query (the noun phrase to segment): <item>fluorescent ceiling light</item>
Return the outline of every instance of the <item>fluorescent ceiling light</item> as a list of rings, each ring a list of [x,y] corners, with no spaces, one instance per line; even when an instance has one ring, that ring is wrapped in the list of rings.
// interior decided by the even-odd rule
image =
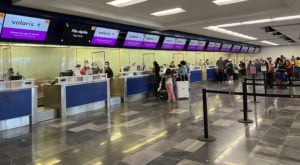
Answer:
[[[259,41],[262,43],[274,46],[278,46],[279,44],[273,42],[267,41]]]
[[[214,0],[213,3],[215,3],[215,4],[220,6],[223,5],[227,5],[241,2],[248,1],[246,0]]]
[[[172,8],[174,9],[170,9],[156,12],[152,13],[151,14],[151,15],[158,16],[164,16],[176,14],[185,12],[187,11],[181,8]]]
[[[239,26],[242,24],[240,23],[229,23],[231,24],[227,24],[217,25],[217,27],[228,27]]]
[[[141,3],[146,1],[148,0],[114,0],[109,2],[108,2],[105,4],[111,5],[117,7],[124,7],[132,5],[139,3]]]
[[[272,22],[272,19],[261,19],[259,20],[255,20],[243,22],[240,24],[245,25],[256,24],[263,23]]]
[[[249,40],[257,40],[257,38],[247,35],[235,32],[221,28],[214,26],[211,26],[203,28],[205,29],[221,33],[229,35],[236,37],[237,37]]]
[[[289,20],[300,19],[300,15],[295,15],[293,16],[289,16],[281,17],[273,18],[272,21],[284,21]]]

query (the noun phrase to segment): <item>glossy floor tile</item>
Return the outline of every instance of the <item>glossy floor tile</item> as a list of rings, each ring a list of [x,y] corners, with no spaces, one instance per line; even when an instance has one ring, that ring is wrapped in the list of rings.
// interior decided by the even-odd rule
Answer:
[[[215,137],[216,141],[211,143],[198,141],[197,137],[203,134],[203,113],[202,88],[242,92],[241,83],[236,83],[230,86],[224,83],[215,83],[211,82],[193,86],[190,99],[179,100],[175,103],[167,103],[154,98],[150,98],[140,101],[112,106],[108,111],[104,109],[72,116],[65,119],[58,119],[38,124],[31,127],[26,127],[0,132],[0,164],[27,165],[50,165],[55,164],[72,165],[193,165],[215,164],[219,165],[271,165],[300,164],[300,99],[292,98],[273,98],[257,97],[260,103],[252,104],[253,97],[248,95],[248,107],[254,111],[248,114],[249,118],[255,121],[251,124],[242,124],[236,121],[243,118],[241,110],[243,106],[242,96],[216,94],[208,93],[209,134]],[[272,89],[267,93],[286,94],[300,94],[300,90],[296,88],[289,89]],[[264,92],[263,87],[256,87],[259,94]],[[252,87],[248,86],[248,92],[252,92]]]

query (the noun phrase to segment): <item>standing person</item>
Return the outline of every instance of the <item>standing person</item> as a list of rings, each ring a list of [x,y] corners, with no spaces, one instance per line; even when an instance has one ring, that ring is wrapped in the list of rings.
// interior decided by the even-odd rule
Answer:
[[[230,59],[226,67],[227,67],[228,82],[230,84],[234,83],[233,82],[234,76],[234,68],[232,62],[232,60]]]
[[[176,68],[176,66],[174,62],[175,61],[172,61],[169,66],[171,68]]]
[[[297,57],[295,61],[295,66],[296,74],[296,78],[299,79],[300,77],[300,57]]]
[[[268,57],[266,61],[267,72],[266,73],[266,80],[267,88],[271,88],[272,90],[273,86],[273,77],[274,71],[272,63],[272,58],[270,57]]]
[[[291,58],[291,63],[293,66],[294,67],[296,59],[295,60],[294,54]]]
[[[92,64],[92,68],[93,74],[97,74],[101,73],[101,70],[96,62],[93,62]]]
[[[169,69],[167,69],[165,75],[165,80],[168,96],[168,102],[176,102],[176,98],[174,93],[173,78],[173,72]]]
[[[290,85],[294,84],[292,82],[293,73],[294,75],[293,66],[291,60],[287,60],[286,66],[287,78],[289,82]]]
[[[113,73],[112,69],[111,69],[108,61],[106,61],[104,66],[104,70],[107,75],[107,78],[112,78],[114,76]]]
[[[182,81],[187,81],[188,79],[188,70],[186,66],[186,62],[185,61],[181,61],[180,64],[179,72],[179,76]]]
[[[218,70],[217,81],[219,82],[223,82],[224,80],[224,74],[225,66],[225,62],[224,62],[222,57],[220,57],[218,61],[216,63]]]
[[[160,73],[160,68],[158,63],[156,62],[158,61],[154,61],[153,63],[153,67],[154,81],[154,88],[155,96],[158,96],[157,89],[159,88],[160,80],[161,82]]]
[[[239,72],[244,78],[246,75],[246,64],[242,61],[241,60],[239,66],[240,70],[239,68]]]

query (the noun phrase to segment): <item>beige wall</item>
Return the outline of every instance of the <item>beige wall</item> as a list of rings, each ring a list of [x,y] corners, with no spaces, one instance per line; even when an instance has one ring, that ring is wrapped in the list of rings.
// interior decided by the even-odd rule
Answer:
[[[300,57],[300,45],[295,45],[297,46],[287,46],[269,47],[264,47],[261,52],[258,56],[260,58],[265,58],[272,57],[274,60],[281,55],[283,55],[287,57],[287,58],[291,58],[291,56]]]
[[[104,60],[109,61],[114,72],[114,73],[118,73],[121,67],[130,65],[134,63],[141,64],[144,62],[147,68],[152,68],[152,64],[155,59],[160,65],[165,64],[169,65],[170,62],[174,60],[176,64],[185,59],[188,63],[195,64],[204,63],[207,58],[213,66],[219,57],[230,58],[237,61],[245,59],[245,54],[234,54],[210,52],[198,52],[176,51],[167,51],[128,49],[107,48],[95,47],[62,47],[32,46],[1,46],[0,59],[0,72],[4,73],[4,65],[8,63],[3,58],[3,47],[10,47],[10,56],[9,61],[11,66],[14,68],[15,72],[19,72],[28,79],[32,78],[38,80],[49,80],[59,76],[59,72],[71,69],[77,64],[81,64],[82,66],[84,60],[88,60],[89,62],[96,61],[100,66]]]

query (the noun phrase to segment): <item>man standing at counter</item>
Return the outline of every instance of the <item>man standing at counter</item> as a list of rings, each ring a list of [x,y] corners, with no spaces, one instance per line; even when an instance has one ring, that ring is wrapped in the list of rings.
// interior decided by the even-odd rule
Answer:
[[[224,74],[225,66],[225,62],[224,62],[222,57],[220,57],[218,61],[217,60],[216,64],[218,68],[217,79],[218,82],[223,82],[224,80]]]
[[[104,67],[106,75],[107,73],[107,78],[112,78],[113,76],[113,72],[109,65],[109,63],[110,62],[106,61]]]

